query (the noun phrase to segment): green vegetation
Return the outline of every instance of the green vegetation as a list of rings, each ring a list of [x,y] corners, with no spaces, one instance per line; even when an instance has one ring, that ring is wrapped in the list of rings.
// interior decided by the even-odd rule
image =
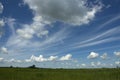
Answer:
[[[0,68],[0,80],[120,80],[120,69],[46,69],[30,68]]]

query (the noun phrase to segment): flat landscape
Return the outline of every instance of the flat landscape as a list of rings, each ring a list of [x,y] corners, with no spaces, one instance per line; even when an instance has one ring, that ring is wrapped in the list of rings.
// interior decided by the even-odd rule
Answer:
[[[115,68],[109,69],[104,69],[106,68],[100,69],[44,69],[34,68],[36,69],[32,68],[0,68],[0,80],[120,80],[120,69]]]

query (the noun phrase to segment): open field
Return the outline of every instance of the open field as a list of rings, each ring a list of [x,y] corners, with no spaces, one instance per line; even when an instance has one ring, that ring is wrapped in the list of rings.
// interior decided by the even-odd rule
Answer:
[[[120,80],[120,69],[39,69],[35,68],[37,69],[27,68],[0,68],[0,80]]]

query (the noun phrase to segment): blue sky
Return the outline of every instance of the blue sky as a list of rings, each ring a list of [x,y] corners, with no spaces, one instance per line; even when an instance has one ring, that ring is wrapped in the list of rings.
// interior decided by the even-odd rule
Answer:
[[[0,0],[0,66],[11,66],[9,65],[18,66],[22,66],[20,67],[29,66],[33,64],[34,64],[39,67],[58,68],[80,68],[103,67],[115,67],[120,65],[120,9],[120,1],[118,0],[62,0],[26,0]]]

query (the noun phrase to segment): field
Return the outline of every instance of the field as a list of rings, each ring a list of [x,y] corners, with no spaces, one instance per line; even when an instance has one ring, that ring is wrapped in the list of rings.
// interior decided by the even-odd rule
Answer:
[[[29,68],[0,68],[0,80],[120,80],[120,69],[39,69],[35,68],[37,69]]]

